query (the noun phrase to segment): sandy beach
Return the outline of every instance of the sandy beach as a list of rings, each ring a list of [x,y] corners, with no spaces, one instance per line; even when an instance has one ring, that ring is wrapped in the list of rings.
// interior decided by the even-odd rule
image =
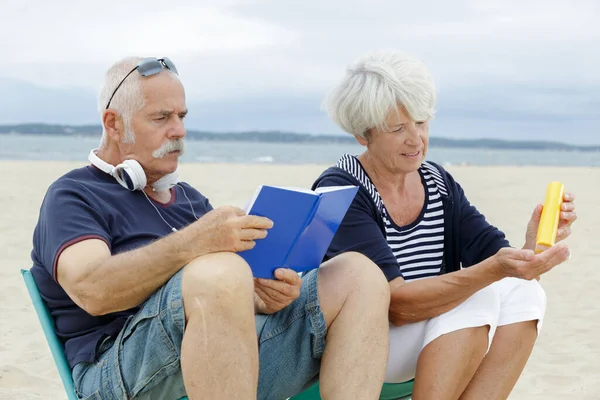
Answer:
[[[548,295],[548,307],[544,327],[534,352],[510,398],[517,399],[600,399],[600,344],[592,338],[598,337],[600,330],[600,247],[597,243],[600,223],[600,169],[555,167],[448,167],[447,168],[462,185],[469,199],[491,222],[502,229],[515,246],[522,246],[525,226],[535,203],[543,201],[546,185],[550,180],[561,180],[575,194],[579,219],[574,226],[574,232],[568,240],[572,253],[571,260],[541,278]],[[0,399],[66,399],[59,377],[19,272],[20,268],[29,268],[32,232],[38,217],[39,207],[48,185],[62,174],[83,164],[62,162],[0,161],[0,173],[3,189],[0,199]],[[243,206],[252,195],[257,185],[264,184],[308,187],[326,166],[318,165],[289,166],[281,165],[183,164],[180,170],[182,178],[194,186],[209,198],[214,206],[229,204]]]

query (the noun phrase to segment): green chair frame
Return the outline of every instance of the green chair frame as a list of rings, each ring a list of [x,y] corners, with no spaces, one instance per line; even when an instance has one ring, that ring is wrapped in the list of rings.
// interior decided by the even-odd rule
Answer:
[[[414,381],[410,381],[401,383],[384,383],[379,398],[381,400],[410,400],[412,393]],[[321,400],[319,388],[319,383],[317,382],[301,393],[289,399],[290,400]]]

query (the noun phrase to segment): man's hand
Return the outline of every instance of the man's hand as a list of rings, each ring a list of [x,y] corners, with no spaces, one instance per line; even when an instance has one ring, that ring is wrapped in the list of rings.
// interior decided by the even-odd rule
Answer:
[[[571,235],[571,225],[577,218],[574,201],[576,199],[572,193],[564,193],[563,200],[561,207],[558,229],[556,239],[556,244]],[[526,240],[523,249],[529,249],[534,250],[536,245],[536,240],[537,232],[543,207],[543,204],[538,204],[534,209],[527,227],[526,234]]]
[[[239,252],[251,249],[255,246],[255,240],[264,239],[267,234],[267,230],[273,226],[273,222],[267,218],[258,216],[248,215],[242,210],[238,208],[230,206],[224,206],[213,210],[203,216],[197,221],[187,228],[194,230],[194,235],[197,239],[193,244],[198,249],[196,256],[209,253],[218,252]]]
[[[535,279],[553,268],[569,259],[570,253],[568,246],[560,243],[541,253],[535,254],[533,250],[526,249],[504,248],[500,249],[493,257],[496,265],[496,270],[502,278],[507,277],[514,277],[528,280]]]
[[[302,284],[302,279],[296,272],[290,269],[280,268],[275,271],[276,280],[270,279],[255,278],[255,309],[258,314],[271,314],[281,310],[290,304],[299,297]]]

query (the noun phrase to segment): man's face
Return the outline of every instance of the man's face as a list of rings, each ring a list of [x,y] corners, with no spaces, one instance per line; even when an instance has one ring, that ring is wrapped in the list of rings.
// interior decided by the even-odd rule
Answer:
[[[150,182],[176,170],[179,157],[183,152],[185,132],[183,120],[187,112],[184,89],[179,80],[165,72],[141,79],[140,88],[145,100],[145,106],[131,117],[131,129],[135,139],[133,143],[120,144],[121,152],[124,159],[130,158],[138,161],[143,167]]]

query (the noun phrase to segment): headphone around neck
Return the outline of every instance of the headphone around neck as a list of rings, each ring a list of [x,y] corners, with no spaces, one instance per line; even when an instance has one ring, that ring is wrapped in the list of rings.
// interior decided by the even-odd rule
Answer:
[[[107,163],[98,157],[96,153],[99,149],[91,149],[88,159],[91,163],[102,171],[112,176],[122,186],[131,191],[142,190],[147,186],[147,181],[145,173],[141,165],[135,160],[126,160],[115,167]],[[162,177],[151,185],[154,191],[158,191],[167,190],[176,185],[179,181],[179,176],[177,171]]]

